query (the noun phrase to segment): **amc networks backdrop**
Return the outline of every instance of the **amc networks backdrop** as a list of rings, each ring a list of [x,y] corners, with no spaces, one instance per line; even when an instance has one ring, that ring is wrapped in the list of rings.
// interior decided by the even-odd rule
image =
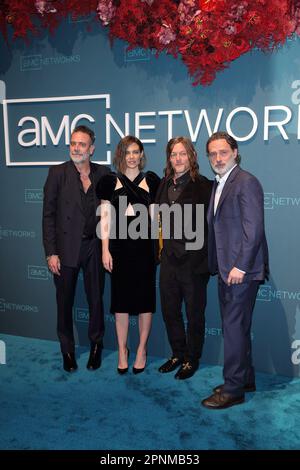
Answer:
[[[165,164],[165,149],[168,139],[177,135],[188,135],[196,146],[201,172],[209,178],[213,177],[205,152],[206,139],[216,130],[226,130],[238,140],[242,157],[241,166],[258,177],[264,189],[266,229],[270,253],[271,277],[259,290],[254,315],[252,334],[254,360],[257,370],[299,377],[300,349],[300,252],[299,244],[300,222],[300,118],[299,114],[300,92],[300,75],[299,40],[290,41],[276,53],[268,55],[255,51],[236,60],[207,87],[193,87],[183,63],[167,55],[156,57],[155,52],[138,48],[129,50],[124,42],[116,41],[111,46],[105,31],[95,26],[88,32],[84,18],[76,22],[69,20],[62,24],[54,35],[45,34],[29,42],[11,41],[9,47],[0,38],[0,96],[2,110],[0,120],[0,184],[1,198],[0,239],[1,266],[0,295],[0,332],[9,334],[56,340],[56,306],[54,285],[44,257],[41,226],[43,189],[49,166],[67,160],[70,131],[77,124],[90,125],[96,133],[96,150],[93,159],[100,164],[110,165],[117,142],[125,134],[134,134],[144,142],[149,169],[162,175]],[[209,364],[222,363],[222,337],[215,278],[210,278],[206,319],[206,341],[202,362]],[[170,353],[159,303],[159,293],[157,288],[158,304],[149,344],[149,355],[166,356]],[[81,277],[78,284],[74,313],[78,344],[86,344],[88,311]],[[109,314],[110,282],[107,274],[104,300],[106,328],[104,347],[115,350],[114,317]],[[130,343],[133,348],[138,338],[137,319],[131,318]]]

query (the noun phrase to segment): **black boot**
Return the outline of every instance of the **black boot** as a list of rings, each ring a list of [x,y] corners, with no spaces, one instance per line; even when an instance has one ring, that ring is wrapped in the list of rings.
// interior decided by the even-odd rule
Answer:
[[[75,355],[73,352],[69,352],[71,353],[67,353],[63,354],[63,367],[65,371],[70,372],[74,372],[77,368],[78,367],[76,362]]]
[[[91,345],[90,353],[88,362],[87,363],[87,369],[91,370],[95,370],[99,368],[101,365],[102,345],[103,344],[97,343]]]

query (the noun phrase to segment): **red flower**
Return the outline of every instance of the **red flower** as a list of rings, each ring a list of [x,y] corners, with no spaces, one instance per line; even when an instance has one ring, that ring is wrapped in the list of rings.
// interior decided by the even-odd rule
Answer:
[[[194,80],[194,84],[208,84],[212,82],[217,72],[223,70],[234,60],[255,47],[265,50],[271,50],[295,32],[300,34],[300,0],[245,0],[84,0],[21,0],[1,0],[0,17],[0,28],[5,38],[9,27],[13,29],[14,37],[28,38],[28,33],[35,33],[47,27],[52,31],[59,25],[61,19],[69,15],[76,17],[97,13],[94,20],[107,27],[111,39],[118,38],[128,42],[130,49],[137,46],[156,49],[157,54],[164,51],[176,56],[180,54]]]

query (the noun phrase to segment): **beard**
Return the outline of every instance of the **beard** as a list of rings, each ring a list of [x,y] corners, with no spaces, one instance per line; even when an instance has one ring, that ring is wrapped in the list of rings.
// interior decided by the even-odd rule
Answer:
[[[74,153],[70,153],[70,157],[73,162],[77,164],[83,163],[89,160],[90,155],[87,153],[80,153],[82,154]]]

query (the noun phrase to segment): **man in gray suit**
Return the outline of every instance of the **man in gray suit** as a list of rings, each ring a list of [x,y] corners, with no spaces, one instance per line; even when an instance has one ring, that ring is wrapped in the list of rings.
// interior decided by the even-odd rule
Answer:
[[[96,216],[96,211],[100,201],[97,198],[95,189],[101,177],[110,171],[105,167],[93,163],[89,160],[94,151],[94,132],[86,126],[77,126],[72,133],[70,144],[70,160],[62,164],[51,167],[44,188],[43,223],[43,242],[49,270],[53,273],[56,289],[57,311],[57,331],[63,356],[63,366],[66,371],[72,372],[77,369],[73,328],[73,317],[72,312],[77,281],[80,267],[83,271],[84,285],[89,307],[89,328],[88,332],[91,346],[87,369],[94,370],[100,367],[101,361],[102,340],[104,332],[104,320],[102,300],[104,281],[104,270],[101,264],[100,240],[96,237],[96,227],[98,220]]]
[[[206,149],[212,169],[217,174],[213,189],[207,216],[208,222],[208,260],[210,272],[218,275],[218,291],[224,341],[224,366],[223,370],[224,384],[215,387],[212,395],[202,401],[203,406],[212,409],[220,409],[243,403],[245,399],[245,392],[256,391],[254,369],[252,364],[251,345],[251,324],[253,310],[259,285],[265,278],[268,273],[268,251],[264,227],[264,200],[262,187],[257,179],[251,174],[241,169],[239,165],[240,159],[236,140],[225,132],[216,132],[208,140]]]

